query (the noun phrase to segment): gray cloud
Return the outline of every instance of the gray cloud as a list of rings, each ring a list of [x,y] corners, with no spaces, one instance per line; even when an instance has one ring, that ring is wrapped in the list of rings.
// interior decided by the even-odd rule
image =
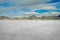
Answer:
[[[19,5],[30,5],[43,3],[52,1],[50,0],[0,0],[0,3],[9,2]]]
[[[15,7],[12,6],[12,7],[9,7],[9,8],[0,8],[0,10],[6,10],[7,9],[7,10],[12,10],[12,9],[14,10],[14,9],[18,9],[19,8],[20,9],[20,8],[35,8],[38,7],[37,5],[39,4],[39,7],[42,6],[40,4],[45,3],[45,2],[48,2],[52,0],[0,0],[0,5],[1,3],[6,3],[8,2],[15,5]],[[36,5],[36,6],[35,5]],[[35,6],[35,7],[34,6]]]
[[[13,4],[17,4],[16,5],[15,7],[4,8],[0,8],[0,11],[7,12],[15,10],[17,11],[21,11],[21,9],[26,8],[28,8],[34,11],[36,9],[46,9],[46,7],[49,11],[51,9],[55,10],[56,9],[55,6],[53,6],[49,4],[45,4],[43,3],[48,2],[52,0],[0,0],[0,3],[9,2]],[[52,9],[52,7],[53,7],[53,8]]]
[[[31,12],[39,9],[50,10],[55,10],[56,8],[56,7],[49,4],[37,4],[39,5],[35,5],[25,6],[20,6],[22,7],[18,6],[7,8],[0,9],[0,11],[5,12],[7,12],[14,11],[14,10],[18,12],[20,11],[20,13],[23,13],[21,11],[24,11],[21,9],[28,9],[28,7],[30,11],[31,9]]]

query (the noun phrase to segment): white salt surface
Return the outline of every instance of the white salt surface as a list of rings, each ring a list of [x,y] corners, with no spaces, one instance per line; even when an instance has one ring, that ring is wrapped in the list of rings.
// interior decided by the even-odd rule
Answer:
[[[60,40],[60,20],[0,20],[0,40]]]

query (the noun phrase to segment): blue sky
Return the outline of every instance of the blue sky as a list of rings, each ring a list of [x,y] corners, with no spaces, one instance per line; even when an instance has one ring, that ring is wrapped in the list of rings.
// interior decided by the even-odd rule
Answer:
[[[48,15],[49,14],[53,15],[57,14],[56,15],[58,14],[59,16],[60,12],[60,0],[0,0],[0,16],[11,16],[9,17],[18,16],[25,16],[26,13],[27,16],[31,14],[29,13],[32,13],[36,15],[40,15],[38,16],[43,15],[45,15],[43,14]]]

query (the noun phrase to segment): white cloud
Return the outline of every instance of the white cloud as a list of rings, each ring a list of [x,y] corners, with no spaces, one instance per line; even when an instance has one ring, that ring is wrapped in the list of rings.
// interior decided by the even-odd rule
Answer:
[[[60,14],[60,12],[51,12],[51,14],[56,15]]]
[[[47,15],[51,15],[47,12],[45,12],[43,13],[40,14]]]
[[[54,6],[45,6],[47,7],[43,7],[42,9],[51,10],[55,10],[57,8]]]
[[[28,8],[32,9],[32,11],[40,9],[50,10],[54,10],[58,9],[54,6],[47,4],[40,4],[36,5],[26,6]]]
[[[32,12],[27,12],[23,14],[31,14],[31,15],[35,14],[39,14],[40,13]]]

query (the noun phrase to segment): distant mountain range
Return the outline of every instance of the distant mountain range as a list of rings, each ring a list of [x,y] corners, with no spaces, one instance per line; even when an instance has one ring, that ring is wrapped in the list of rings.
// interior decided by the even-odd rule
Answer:
[[[21,17],[23,18],[17,17],[12,18],[4,16],[0,16],[0,20],[48,20],[53,19],[53,20],[57,19],[60,20],[60,15],[56,16],[45,16],[37,17],[36,15],[32,15],[28,17]]]

